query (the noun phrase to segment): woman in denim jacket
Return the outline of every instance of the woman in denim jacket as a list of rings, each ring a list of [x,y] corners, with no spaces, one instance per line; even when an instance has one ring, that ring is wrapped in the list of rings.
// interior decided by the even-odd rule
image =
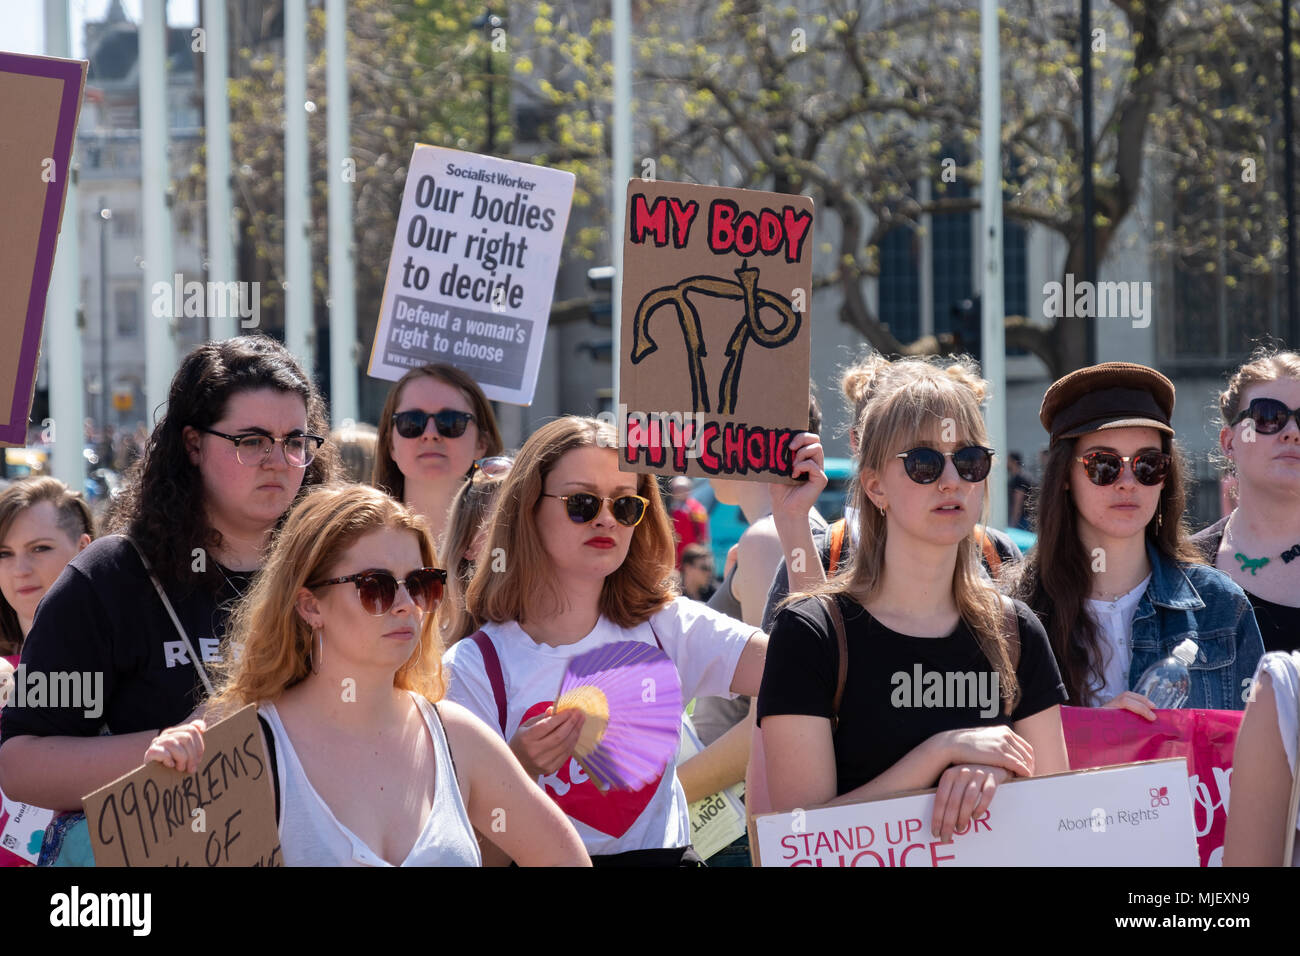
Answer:
[[[1259,630],[1246,594],[1227,575],[1204,564],[1181,526],[1185,500],[1182,461],[1173,437],[1174,386],[1165,376],[1141,365],[1108,363],[1075,371],[1053,384],[1044,399],[1039,418],[1052,437],[1043,479],[1033,502],[1039,541],[1012,586],[1044,622],[1072,704],[1124,708],[1154,721],[1151,701],[1133,691],[1144,672],[1186,638],[1198,646],[1186,708],[1241,709],[1263,648]]]

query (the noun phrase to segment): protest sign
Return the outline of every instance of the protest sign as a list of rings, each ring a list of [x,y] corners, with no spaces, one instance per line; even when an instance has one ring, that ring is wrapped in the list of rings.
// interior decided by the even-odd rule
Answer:
[[[1180,758],[1015,780],[999,785],[990,807],[945,845],[930,835],[935,790],[822,809],[768,814],[756,818],[761,866],[899,867],[982,866],[1196,866],[1197,855],[1186,766]]]
[[[623,260],[618,427],[621,470],[770,481],[790,478],[792,462],[790,440],[808,427],[813,219],[813,202],[802,196],[634,179],[629,182]]]
[[[4,251],[0,256],[0,338],[7,346],[0,354],[0,445],[25,446],[28,420],[34,393],[44,314],[63,211],[76,128],[88,62],[0,53],[0,184],[0,221],[5,227]]]
[[[689,804],[688,810],[691,826],[691,844],[702,859],[707,860],[745,833],[744,787],[742,782]],[[705,749],[695,730],[689,716],[683,713],[681,743],[676,762],[678,766]]]
[[[0,790],[0,866],[18,866],[36,863],[43,843],[45,830],[53,816],[53,811],[10,800]]]
[[[453,364],[475,379],[489,399],[525,405],[532,402],[575,181],[572,173],[429,145],[416,146],[409,166],[368,373],[375,377],[396,381],[412,368],[434,362]]]
[[[150,867],[167,866],[283,866],[276,820],[273,784],[255,706],[250,704],[226,719],[212,725],[204,735],[204,751],[198,772],[183,774],[154,761],[87,796],[83,799],[96,866]]]
[[[1233,752],[1243,712],[1193,709],[1155,711],[1157,719],[1153,723],[1126,710],[1107,708],[1062,707],[1062,721],[1071,767],[1078,769],[1181,756],[1188,761],[1193,809],[1201,866],[1221,866],[1230,794],[1230,780]]]

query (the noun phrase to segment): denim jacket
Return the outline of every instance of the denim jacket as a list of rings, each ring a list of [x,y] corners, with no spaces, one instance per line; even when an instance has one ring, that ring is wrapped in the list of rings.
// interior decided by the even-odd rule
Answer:
[[[1152,572],[1151,580],[1136,609],[1131,636],[1132,655],[1128,685],[1132,691],[1149,666],[1170,655],[1174,647],[1189,637],[1199,645],[1196,661],[1189,668],[1192,679],[1190,695],[1184,707],[1231,710],[1244,710],[1246,693],[1264,649],[1252,607],[1244,591],[1225,573],[1205,565],[1176,563],[1147,543]]]

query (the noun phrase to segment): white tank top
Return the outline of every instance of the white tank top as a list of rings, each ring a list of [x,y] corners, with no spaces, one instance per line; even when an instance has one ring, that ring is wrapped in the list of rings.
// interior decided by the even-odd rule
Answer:
[[[309,781],[273,704],[266,702],[258,710],[267,719],[275,739],[281,808],[279,829],[282,855],[286,866],[365,866],[386,867],[391,865],[339,821]],[[458,786],[444,729],[432,703],[411,691],[433,741],[436,761],[434,801],[425,824],[401,866],[481,866],[481,854]]]

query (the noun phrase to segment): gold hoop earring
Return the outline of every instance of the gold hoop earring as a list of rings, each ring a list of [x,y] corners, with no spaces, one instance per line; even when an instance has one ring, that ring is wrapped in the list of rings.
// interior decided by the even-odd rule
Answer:
[[[313,674],[319,674],[321,665],[323,662],[323,629],[317,628],[312,631],[312,644],[310,656],[310,661],[311,669]],[[316,649],[319,641],[319,651]]]

